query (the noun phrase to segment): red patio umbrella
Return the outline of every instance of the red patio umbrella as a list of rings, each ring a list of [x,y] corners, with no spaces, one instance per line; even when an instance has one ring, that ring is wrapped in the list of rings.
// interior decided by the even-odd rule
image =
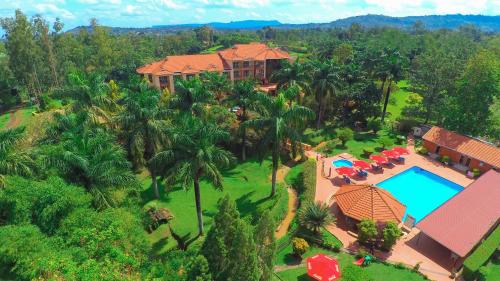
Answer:
[[[401,155],[404,154],[409,154],[409,152],[406,148],[400,147],[395,147],[391,150]]]
[[[370,159],[374,161],[378,164],[385,164],[389,162],[389,161],[386,157],[379,155],[372,155],[371,154]]]
[[[381,152],[384,156],[391,158],[397,158],[401,155],[400,154],[392,150],[385,150]]]
[[[319,254],[312,257],[307,258],[307,266],[308,270],[307,271],[309,276],[319,281],[332,281],[337,279],[341,277],[340,268],[337,260],[323,254]]]
[[[343,166],[335,169],[338,174],[341,175],[352,176],[356,175],[356,171],[351,167]]]
[[[366,162],[367,161],[358,160],[357,161],[353,161],[353,165],[358,168],[362,170],[367,170],[371,168],[371,167],[370,163]]]

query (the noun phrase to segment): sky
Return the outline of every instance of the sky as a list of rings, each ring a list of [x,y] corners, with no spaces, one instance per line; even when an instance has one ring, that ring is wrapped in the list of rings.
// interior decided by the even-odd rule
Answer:
[[[469,14],[500,15],[500,0],[0,0],[0,17],[10,17],[14,15],[15,9],[20,9],[29,16],[40,14],[52,22],[57,16],[64,22],[66,30],[81,25],[88,25],[90,19],[94,17],[103,25],[125,27],[148,27],[153,25],[190,23],[225,22],[251,19],[262,20],[278,20],[284,23],[295,23],[328,22],[341,18],[352,16],[370,14],[382,14],[392,16],[403,16],[441,14]]]

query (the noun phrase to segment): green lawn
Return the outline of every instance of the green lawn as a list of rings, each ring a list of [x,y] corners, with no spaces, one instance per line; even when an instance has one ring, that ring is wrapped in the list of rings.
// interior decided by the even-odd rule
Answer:
[[[214,53],[219,50],[223,48],[225,46],[221,45],[217,45],[202,51],[201,54],[207,54]]]
[[[373,263],[369,266],[363,268],[374,281],[400,280],[409,281],[418,281],[425,280],[422,276],[407,269],[399,269],[391,265],[380,263]],[[319,253],[323,253],[336,258],[339,261],[341,270],[348,265],[355,261],[355,257],[346,253],[336,253],[315,247],[311,247],[307,253],[302,257],[306,258],[315,255]],[[305,266],[300,267],[279,272],[276,274],[283,280],[288,281],[305,280],[303,281],[309,280],[307,274],[307,270]],[[297,264],[297,259],[292,254],[292,247],[290,246],[279,252],[276,258],[276,265],[288,264],[290,265]]]
[[[498,278],[500,275],[500,264],[492,261],[491,261],[486,265],[487,271],[486,280],[484,281],[493,281],[498,280]]]
[[[5,113],[1,115],[0,116],[0,127],[1,129],[5,128],[10,119],[10,113]]]
[[[17,113],[20,119],[21,117],[21,120],[20,125],[23,126],[28,124],[33,117],[32,112],[36,111],[35,106],[30,106],[25,108],[20,109],[20,113],[21,114]],[[0,128],[5,128],[10,119],[10,113],[5,113],[1,115],[0,116]]]
[[[387,109],[388,114],[387,116],[388,120],[395,121],[401,115],[402,109],[406,106],[407,99],[411,92],[409,90],[409,85],[407,80],[403,80],[397,83],[397,91],[391,92],[390,96],[390,100]]]
[[[268,198],[270,192],[271,186],[270,176],[271,172],[271,161],[265,161],[261,164],[257,161],[252,160],[239,164],[234,168],[223,173],[224,179],[224,190],[220,191],[215,189],[205,182],[201,182],[201,201],[203,212],[204,225],[206,230],[211,226],[213,217],[217,210],[217,201],[227,193],[236,201],[238,209],[243,218],[252,221],[254,217],[264,210],[271,209],[275,218],[280,220],[287,212],[288,194],[283,186],[279,185],[275,198],[271,199]],[[177,187],[168,194],[162,193],[161,200],[151,200],[153,196],[150,186],[150,179],[148,178],[143,181],[144,190],[141,194],[146,206],[152,204],[169,209],[173,214],[175,218],[171,221],[171,226],[178,235],[193,237],[197,235],[197,223],[194,198],[194,192],[191,187],[187,191]],[[156,253],[160,253],[176,245],[174,240],[168,236],[167,226],[163,226],[150,235],[151,242],[156,249]]]

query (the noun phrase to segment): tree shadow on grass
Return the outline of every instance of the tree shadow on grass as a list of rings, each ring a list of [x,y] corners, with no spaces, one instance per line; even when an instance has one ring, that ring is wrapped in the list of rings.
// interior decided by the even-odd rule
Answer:
[[[305,273],[297,277],[297,281],[309,281],[312,279],[307,275],[309,274]]]
[[[240,198],[236,199],[236,204],[238,209],[242,215],[242,216],[246,216],[250,215],[253,219],[254,218],[258,215],[259,211],[259,207],[261,204],[270,200],[274,200],[274,198],[265,197],[252,202],[251,196],[256,192],[255,191],[251,191],[240,197]]]
[[[302,260],[294,254],[292,253],[287,253],[284,257],[284,261],[286,265],[298,265],[300,264]]]
[[[164,251],[164,249],[163,249],[168,243],[168,237],[164,237],[152,244],[152,252],[154,256],[158,257],[162,255]]]

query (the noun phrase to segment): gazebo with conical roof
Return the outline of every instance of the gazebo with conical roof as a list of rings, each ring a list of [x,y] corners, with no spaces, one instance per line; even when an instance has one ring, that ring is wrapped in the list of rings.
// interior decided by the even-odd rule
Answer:
[[[334,197],[340,209],[344,215],[358,221],[365,219],[369,219],[378,222],[384,222],[393,221],[398,223],[402,222],[407,207],[401,203],[389,192],[381,188],[371,185],[344,185],[335,193]]]

